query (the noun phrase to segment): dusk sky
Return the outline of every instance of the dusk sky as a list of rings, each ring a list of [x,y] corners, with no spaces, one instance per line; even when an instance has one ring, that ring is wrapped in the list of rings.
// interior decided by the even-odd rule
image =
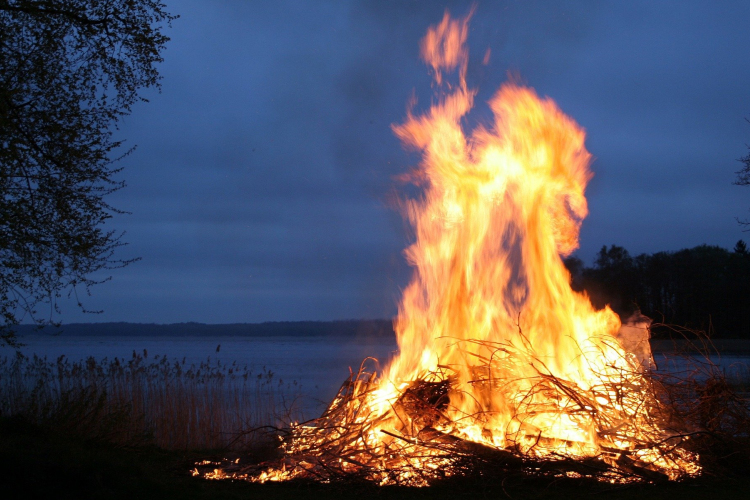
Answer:
[[[404,120],[410,95],[418,97],[417,111],[428,108],[432,95],[428,70],[419,57],[418,43],[428,27],[439,22],[446,7],[457,18],[469,12],[471,1],[166,1],[170,12],[181,16],[166,33],[172,39],[164,53],[162,94],[148,93],[151,102],[137,105],[116,134],[138,149],[119,163],[128,186],[109,199],[114,206],[132,213],[113,218],[109,228],[127,231],[119,258],[143,257],[141,261],[114,272],[112,281],[93,288],[84,306],[105,311],[98,315],[81,314],[73,303],[63,302],[62,322],[125,321],[167,323],[192,321],[218,323],[391,317],[411,272],[402,255],[410,234],[390,199],[400,184],[393,178],[417,164],[419,156],[405,151],[389,127]],[[468,84],[479,91],[471,118],[480,124],[491,119],[486,102],[511,72],[557,105],[587,130],[587,148],[594,156],[594,177],[587,190],[590,214],[583,224],[578,256],[589,265],[602,245],[623,245],[632,255],[711,244],[731,249],[740,238],[750,241],[734,218],[750,218],[750,188],[731,185],[750,139],[750,1],[641,1],[615,2],[489,1],[479,1],[470,25]],[[481,63],[490,48],[489,65]]]

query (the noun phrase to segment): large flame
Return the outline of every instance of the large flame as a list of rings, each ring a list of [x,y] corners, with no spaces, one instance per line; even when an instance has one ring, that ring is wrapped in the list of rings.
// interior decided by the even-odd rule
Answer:
[[[677,446],[681,440],[663,429],[658,400],[646,372],[650,359],[646,323],[624,327],[612,309],[595,310],[586,296],[573,291],[562,258],[577,248],[580,223],[588,213],[584,191],[592,172],[583,129],[558,109],[553,101],[515,83],[505,83],[488,102],[495,118],[491,126],[475,128],[467,137],[462,124],[477,94],[466,85],[468,17],[457,21],[446,14],[439,25],[430,28],[421,45],[421,55],[432,68],[440,97],[425,115],[409,115],[404,123],[392,128],[405,145],[422,151],[422,163],[408,177],[422,187],[422,196],[403,205],[417,238],[405,252],[416,273],[404,292],[395,326],[400,352],[379,376],[352,380],[315,424],[298,426],[284,445],[287,457],[281,466],[267,470],[252,480],[276,480],[302,476],[328,479],[333,471],[354,472],[377,481],[423,483],[433,470],[449,476],[457,447],[446,449],[441,444],[469,443],[534,459],[595,457],[617,469],[674,478],[699,472],[694,457]],[[447,81],[452,72],[458,81],[451,86]]]
[[[459,83],[423,116],[409,116],[406,122],[393,128],[404,143],[423,151],[423,161],[414,176],[425,184],[424,199],[406,204],[406,211],[416,233],[416,242],[405,252],[416,269],[413,281],[405,291],[396,324],[400,354],[390,365],[381,382],[384,387],[414,380],[445,367],[456,379],[450,395],[449,415],[452,421],[466,421],[466,415],[484,415],[459,429],[463,434],[504,447],[518,439],[521,426],[525,437],[552,437],[595,449],[597,441],[594,429],[570,418],[567,410],[556,401],[542,412],[519,416],[519,406],[541,373],[589,388],[599,385],[609,372],[633,368],[614,338],[621,326],[618,316],[608,308],[596,312],[587,297],[573,291],[561,257],[577,249],[580,221],[588,214],[584,191],[590,176],[591,156],[584,147],[585,132],[549,99],[540,99],[533,90],[510,83],[503,85],[489,102],[495,119],[491,127],[479,127],[467,137],[460,122],[472,107],[475,93],[466,87],[465,72],[468,55],[465,46],[468,19],[454,21],[446,14],[441,24],[430,29],[422,44],[422,55],[433,68],[437,84],[442,81],[442,71],[459,68]],[[486,366],[489,359],[493,375],[505,388],[477,384],[476,366]]]

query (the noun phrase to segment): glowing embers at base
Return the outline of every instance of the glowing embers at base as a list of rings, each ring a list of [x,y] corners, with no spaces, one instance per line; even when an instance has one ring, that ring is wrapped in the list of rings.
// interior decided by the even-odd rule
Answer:
[[[409,114],[405,122],[392,128],[405,145],[422,151],[422,164],[407,177],[422,188],[422,197],[404,202],[403,211],[415,230],[416,240],[405,252],[416,273],[404,293],[395,325],[400,353],[379,375],[362,370],[347,382],[322,416],[309,424],[292,426],[282,444],[284,456],[279,462],[229,473],[221,470],[206,477],[233,477],[261,481],[307,478],[325,481],[357,477],[381,484],[425,485],[450,475],[509,471],[565,477],[591,477],[607,481],[660,480],[698,474],[697,458],[680,446],[685,439],[672,429],[670,410],[659,403],[658,388],[646,373],[651,359],[647,338],[647,321],[623,326],[611,309],[595,310],[587,297],[572,290],[561,258],[577,248],[579,227],[588,210],[584,192],[591,175],[584,131],[549,99],[539,98],[532,89],[507,82],[488,103],[495,117],[492,127],[477,127],[467,136],[460,123],[472,107],[476,92],[466,86],[468,17],[457,21],[446,15],[440,24],[429,29],[421,45],[421,55],[433,69],[436,85],[444,91],[425,115]],[[457,71],[457,83],[448,86],[445,75]]]

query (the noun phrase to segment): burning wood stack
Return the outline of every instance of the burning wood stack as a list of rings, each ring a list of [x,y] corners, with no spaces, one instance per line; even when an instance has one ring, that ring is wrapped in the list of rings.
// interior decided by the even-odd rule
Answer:
[[[461,123],[472,108],[476,91],[466,86],[468,18],[456,20],[446,14],[441,23],[429,29],[421,44],[421,55],[432,70],[438,92],[435,105],[423,116],[409,113],[405,122],[392,128],[405,145],[422,151],[422,164],[406,177],[422,188],[422,197],[402,203],[417,238],[405,252],[416,273],[404,293],[395,325],[400,352],[379,375],[362,369],[344,385],[323,415],[312,422],[290,426],[282,443],[284,458],[260,467],[215,469],[205,477],[231,477],[259,481],[305,478],[326,481],[358,477],[381,484],[427,485],[441,478],[493,470],[545,476],[588,477],[611,481],[676,479],[700,473],[696,457],[682,447],[686,438],[657,398],[659,387],[649,376],[648,322],[642,319],[624,327],[611,309],[595,310],[587,297],[572,290],[561,258],[577,249],[579,227],[588,210],[584,190],[591,175],[584,131],[549,99],[539,98],[532,89],[507,82],[488,103],[496,119],[491,127],[478,126],[467,135]]]

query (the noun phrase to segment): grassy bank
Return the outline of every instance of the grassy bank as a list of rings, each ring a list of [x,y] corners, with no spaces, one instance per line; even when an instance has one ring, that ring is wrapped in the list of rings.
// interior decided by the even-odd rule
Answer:
[[[388,498],[405,499],[433,498],[438,499],[469,498],[564,499],[597,498],[621,499],[656,498],[681,500],[713,498],[746,498],[750,493],[749,482],[729,479],[719,480],[702,479],[688,483],[616,487],[600,484],[567,482],[557,483],[541,483],[529,481],[456,480],[431,488],[380,488],[367,484],[328,485],[304,483],[258,484],[223,481],[208,481],[190,476],[189,471],[193,463],[217,450],[169,451],[153,447],[125,447],[58,433],[20,418],[0,418],[0,497],[7,500],[33,498],[78,499],[215,499],[322,499],[339,498],[378,499]]]
[[[267,370],[255,373],[246,368],[207,361],[198,365],[186,365],[183,361],[149,356],[144,351],[124,360],[71,362],[63,357],[55,361],[17,356],[0,359],[0,498],[101,498],[272,499],[339,498],[512,498],[533,499],[600,498],[603,494],[614,499],[649,498],[740,498],[750,496],[750,480],[730,462],[746,460],[747,450],[739,454],[726,437],[710,443],[724,445],[726,450],[716,457],[718,467],[726,473],[675,484],[616,486],[601,483],[570,480],[546,482],[529,478],[475,477],[448,480],[431,488],[377,487],[369,483],[324,484],[297,482],[270,484],[206,480],[190,475],[195,463],[207,459],[219,459],[231,454],[260,461],[275,454],[266,433],[249,431],[265,425],[276,425],[291,417],[289,406],[295,386],[281,383]],[[737,435],[736,427],[745,421],[728,411],[739,408],[729,387],[704,384],[700,379],[673,396],[698,401],[684,413],[717,436]],[[741,440],[747,442],[746,428]]]

